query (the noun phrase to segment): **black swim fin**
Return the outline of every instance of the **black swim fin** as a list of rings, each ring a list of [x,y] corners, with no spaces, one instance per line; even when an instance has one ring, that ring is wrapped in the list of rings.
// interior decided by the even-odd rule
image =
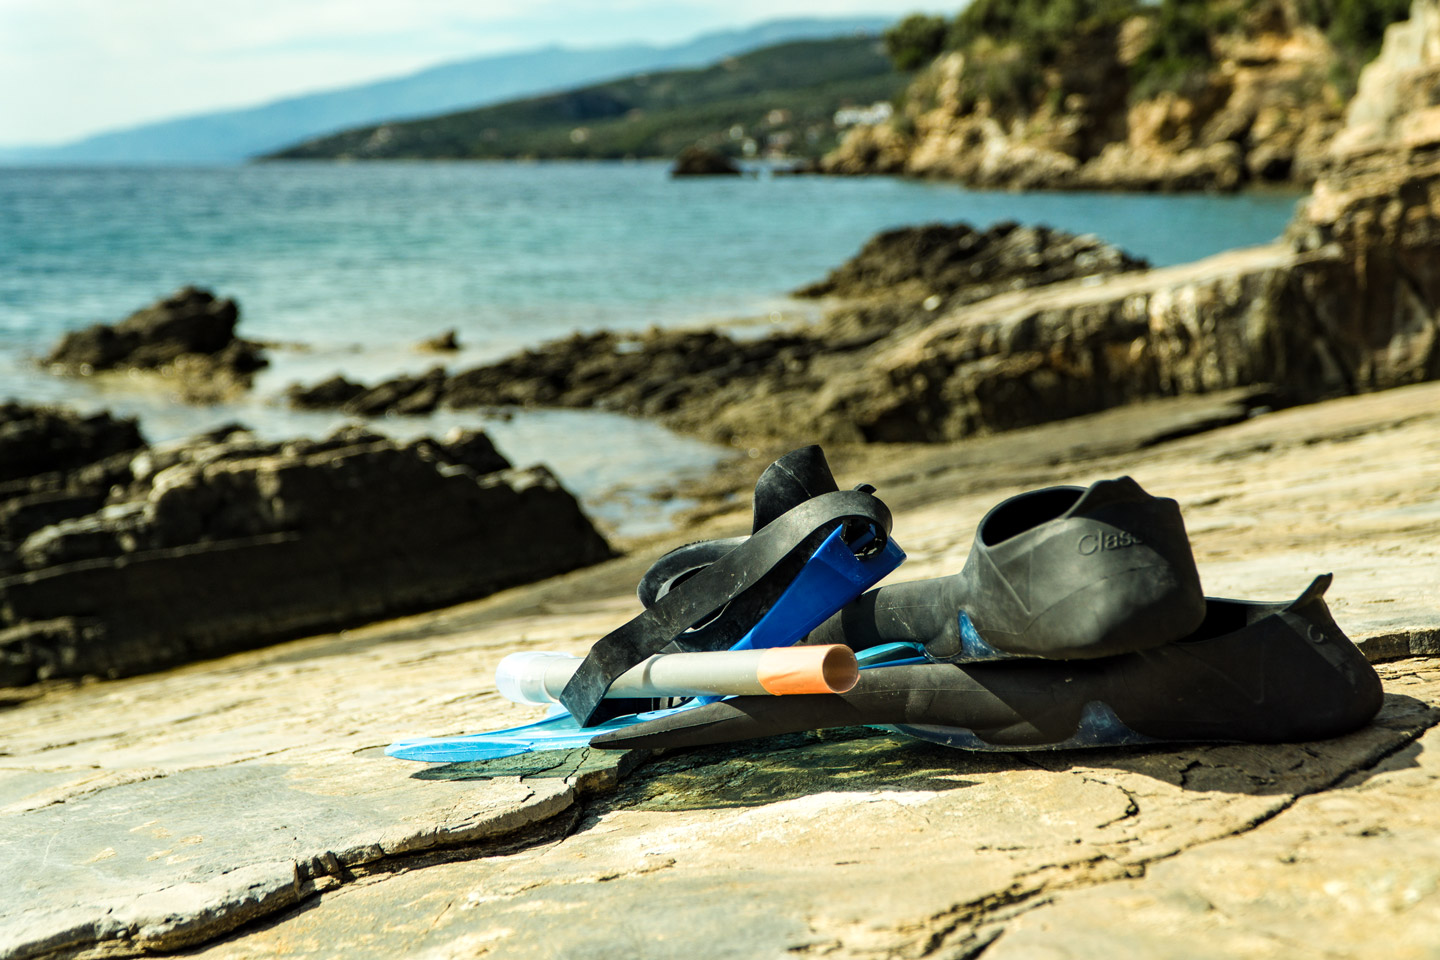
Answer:
[[[795,450],[767,468],[756,487],[754,531],[749,537],[692,544],[665,555],[642,577],[638,590],[645,610],[595,643],[560,695],[561,702],[582,727],[593,726],[609,718],[652,708],[649,702],[604,698],[614,679],[652,655],[663,652],[722,650],[732,647],[763,619],[831,534],[838,534],[857,560],[875,557],[889,545],[890,512],[867,485],[848,491],[839,490],[818,446]],[[854,589],[808,613],[798,630],[806,630],[834,611],[843,598],[852,596],[893,568],[893,562],[878,573],[854,581]]]
[[[1075,659],[1107,656],[1175,641],[1195,630],[1206,615],[1205,600],[1177,501],[1150,496],[1130,477],[1100,481],[1089,487],[1055,486],[1021,494],[1001,502],[980,521],[971,552],[961,572],[953,576],[881,587],[862,595],[814,631],[804,643],[844,643],[857,650],[890,642],[923,642],[927,657],[938,662],[966,662],[984,658],[985,652],[1057,659]]]
[[[1382,693],[1374,668],[1335,624],[1322,597],[1332,578],[1325,574],[1290,604],[1209,599],[1201,628],[1180,642],[1107,658],[1064,662],[1024,659],[988,663],[903,665],[863,670],[858,685],[846,694],[733,698],[605,734],[592,740],[592,746],[614,749],[698,746],[829,727],[885,724],[902,733],[951,746],[983,750],[1045,749],[1170,741],[1298,742],[1338,736],[1363,726],[1379,711]]]
[[[752,535],[793,508],[823,494],[835,492],[839,489],[822,449],[815,444],[789,452],[768,466],[757,479],[752,508]],[[642,576],[636,592],[645,608],[651,607],[672,589],[748,540],[748,536],[694,542],[673,549],[658,559]]]

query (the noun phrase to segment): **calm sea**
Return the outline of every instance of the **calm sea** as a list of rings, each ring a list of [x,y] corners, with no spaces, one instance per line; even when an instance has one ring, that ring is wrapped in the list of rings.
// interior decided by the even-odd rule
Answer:
[[[209,169],[0,169],[0,396],[138,414],[147,437],[163,441],[236,419],[271,437],[322,433],[340,418],[289,412],[274,401],[285,385],[342,372],[365,381],[442,362],[416,351],[414,342],[454,327],[466,349],[443,362],[458,369],[576,330],[741,321],[760,324],[812,315],[813,307],[786,299],[786,291],[824,275],[881,229],[935,221],[965,221],[980,227],[1005,218],[1094,234],[1163,266],[1275,238],[1289,219],[1298,195],[1190,196],[976,192],[953,186],[878,178],[712,178],[671,181],[663,164],[280,164]],[[111,322],[185,284],[201,285],[239,301],[243,336],[295,345],[275,352],[253,398],[230,407],[177,408],[164,396],[126,383],[92,383],[51,377],[33,364],[63,332],[99,321]],[[645,422],[586,412],[522,412],[507,420],[467,411],[379,425],[395,435],[431,432],[459,424],[484,425],[516,463],[547,462],[604,521],[633,533],[664,524],[667,509],[644,495],[650,483],[711,465],[724,452]]]

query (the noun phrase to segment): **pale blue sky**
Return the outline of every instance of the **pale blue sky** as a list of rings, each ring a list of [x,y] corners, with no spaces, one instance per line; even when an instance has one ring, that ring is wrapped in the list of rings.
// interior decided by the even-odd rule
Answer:
[[[431,0],[35,0],[0,0],[0,146],[63,142],[95,132],[182,115],[244,105],[401,74],[444,61],[553,43],[584,47],[632,41],[671,43],[705,32],[790,16],[903,15],[917,9],[946,10],[964,5],[904,0]]]

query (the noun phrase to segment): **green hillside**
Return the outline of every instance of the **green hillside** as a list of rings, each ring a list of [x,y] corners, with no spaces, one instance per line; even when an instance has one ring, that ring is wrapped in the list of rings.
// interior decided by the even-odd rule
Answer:
[[[644,74],[564,92],[421,120],[362,127],[306,142],[269,155],[266,159],[462,159],[670,157],[696,142],[737,156],[749,153],[816,157],[836,144],[835,110],[893,98],[907,79],[894,70],[877,38],[853,37],[842,39],[788,43],[732,58],[705,69]]]

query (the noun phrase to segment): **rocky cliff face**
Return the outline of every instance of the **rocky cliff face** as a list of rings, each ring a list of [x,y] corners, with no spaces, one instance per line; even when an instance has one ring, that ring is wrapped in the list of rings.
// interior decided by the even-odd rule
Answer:
[[[515,471],[481,432],[400,444],[362,430],[343,431],[325,440],[265,443],[242,431],[228,430],[169,447],[134,447],[121,421],[115,452],[77,467],[73,457],[57,458],[45,468],[0,484],[0,687],[54,677],[128,674],[261,645],[275,640],[469,599],[606,559],[612,552],[573,499],[542,466]],[[94,434],[96,424],[52,411],[8,405],[0,437],[40,421],[53,434]]]
[[[1058,61],[1027,82],[1036,88],[1018,101],[1008,88],[993,89],[1017,53],[989,46],[944,54],[916,78],[897,117],[887,124],[856,128],[822,163],[823,171],[839,174],[892,173],[957,180],[981,187],[1152,190],[1234,189],[1252,183],[1311,182],[1318,173],[1328,141],[1339,127],[1343,97],[1332,81],[1339,55],[1318,27],[1303,18],[1294,3],[1275,2],[1242,6],[1233,23],[1210,38],[1209,64],[1205,71],[1170,89],[1148,91],[1134,82],[1138,62],[1164,25],[1151,16],[1138,16],[1073,41]]]
[[[1440,4],[1434,0],[1414,0],[1410,21],[1390,27],[1379,57],[1362,72],[1357,93],[1347,112],[1347,126],[1331,146],[1321,178],[1291,227],[1290,236],[1297,249],[1315,252],[1315,261],[1300,272],[1298,306],[1310,309],[1317,321],[1350,344],[1361,359],[1348,373],[1353,389],[1375,389],[1440,377],[1440,213],[1440,24]]]

